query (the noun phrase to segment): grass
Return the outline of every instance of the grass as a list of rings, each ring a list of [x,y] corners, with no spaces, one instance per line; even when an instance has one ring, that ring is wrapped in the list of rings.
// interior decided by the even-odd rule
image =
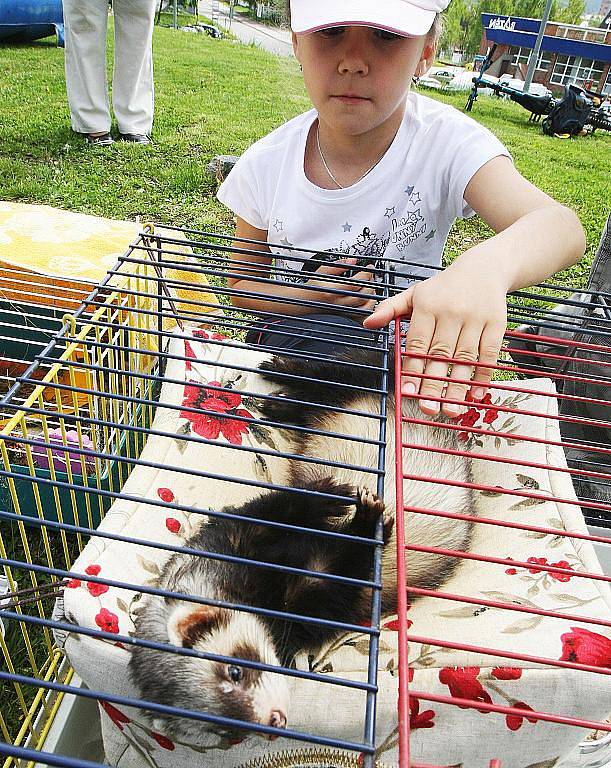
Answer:
[[[268,54],[255,47],[157,27],[154,38],[156,94],[154,145],[146,148],[117,144],[109,150],[88,148],[71,132],[64,85],[63,52],[50,40],[0,49],[0,60],[5,84],[0,93],[0,111],[4,121],[0,143],[0,199],[44,203],[83,212],[129,219],[141,219],[229,232],[233,217],[214,198],[216,184],[206,171],[207,162],[217,153],[239,154],[259,137],[309,106],[296,62]],[[590,258],[596,246],[606,215],[611,192],[608,163],[611,136],[602,132],[572,140],[555,139],[543,135],[540,125],[528,123],[527,112],[516,104],[480,96],[471,115],[492,130],[510,148],[519,170],[531,181],[578,213],[586,230]],[[451,232],[446,257],[451,259],[465,247],[490,234],[480,220],[459,221]],[[428,93],[461,109],[467,94]],[[577,267],[570,276],[579,283],[583,279],[585,267]]]
[[[63,53],[51,40],[0,48],[0,69],[3,73],[3,86],[0,90],[0,199],[46,204],[77,211],[125,219],[142,219],[227,233],[232,227],[232,215],[215,200],[216,183],[205,168],[214,154],[237,154],[282,122],[310,107],[296,62],[268,54],[253,46],[157,27],[154,38],[156,97],[154,144],[148,147],[118,144],[109,149],[91,148],[71,132],[64,84]],[[608,163],[611,135],[601,133],[565,142],[544,136],[539,125],[529,124],[525,110],[513,103],[480,96],[472,115],[496,134],[510,148],[519,170],[540,188],[577,211],[587,232],[589,259],[597,245],[611,197]],[[480,220],[458,221],[450,233],[445,258],[449,260],[490,233]],[[577,286],[584,283],[588,260],[569,271],[565,277]],[[462,109],[467,94],[426,93]],[[19,554],[14,532],[2,527],[8,548]],[[16,650],[18,669],[28,675],[28,659]],[[20,716],[7,712],[13,734]],[[16,630],[11,630],[10,644],[20,642]],[[1,695],[3,711],[12,694]],[[44,645],[37,644],[36,653],[44,653]],[[39,547],[39,536],[31,537]]]

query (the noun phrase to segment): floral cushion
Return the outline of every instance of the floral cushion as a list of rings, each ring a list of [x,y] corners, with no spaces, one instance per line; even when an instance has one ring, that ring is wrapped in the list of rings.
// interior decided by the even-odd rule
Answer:
[[[192,340],[172,339],[170,351],[188,358],[169,361],[160,401],[179,408],[158,407],[153,429],[174,435],[170,438],[150,436],[140,459],[173,469],[134,468],[125,485],[124,494],[141,501],[116,500],[100,529],[168,544],[181,544],[203,517],[196,513],[168,511],[146,503],[153,499],[201,508],[240,503],[259,492],[250,485],[222,480],[226,474],[252,481],[283,482],[286,466],[279,457],[257,452],[257,448],[286,451],[285,435],[260,424],[235,421],[231,415],[258,416],[256,402],[246,393],[271,391],[253,371],[265,355],[216,336],[210,341],[206,332],[194,330]],[[480,524],[475,527],[471,550],[475,553],[528,562],[530,568],[464,560],[442,589],[449,593],[554,611],[558,617],[542,616],[430,597],[415,600],[409,611],[409,628],[415,636],[459,643],[484,644],[498,652],[576,660],[599,667],[611,667],[610,629],[562,618],[562,614],[609,620],[611,600],[604,582],[540,570],[548,562],[572,571],[601,572],[590,543],[542,533]],[[476,494],[477,513],[488,518],[586,532],[560,446],[552,382],[542,379],[528,382],[539,394],[525,395],[494,389],[487,403],[463,415],[463,424],[479,425],[486,431],[474,438],[465,431],[460,438],[474,452],[506,458],[505,464],[482,459],[473,461],[474,482],[489,488]],[[555,667],[414,642],[410,643],[411,687],[417,691],[596,720],[608,714],[611,691],[606,677]],[[507,716],[414,699],[411,708],[412,760],[441,765],[486,765],[493,756],[512,768],[552,766],[584,737],[580,730],[525,717]],[[192,764],[237,768],[258,758],[278,756],[277,764],[291,765],[288,755],[294,751],[294,765],[334,765],[332,752],[319,759],[322,750],[284,739],[271,742],[252,736],[236,744],[213,734],[205,747],[175,743],[146,723],[139,710],[105,703],[100,706],[106,760],[120,766],[172,768]],[[115,634],[130,634],[140,593],[88,582],[87,574],[144,585],[157,575],[168,554],[152,547],[94,538],[89,543],[73,569],[83,575],[65,589],[64,610],[68,620]],[[362,741],[365,702],[362,693],[303,680],[291,681],[290,728],[330,738]],[[127,673],[130,650],[126,644],[70,634],[64,647],[77,673],[91,688],[129,697],[138,695]],[[380,642],[377,715],[378,759],[382,765],[397,764],[397,617],[385,617]],[[296,660],[298,668],[360,681],[367,680],[367,639],[359,633],[339,638],[314,657],[304,654]],[[496,408],[508,402],[543,418],[512,416]],[[180,438],[188,432],[216,441],[210,446],[186,443]],[[227,394],[193,387],[193,381],[227,386]],[[218,418],[185,410],[200,404],[219,413]],[[515,440],[517,435],[546,439],[550,443]],[[252,452],[233,450],[239,443],[255,448]],[[549,500],[533,498],[533,490],[549,496]],[[213,477],[194,477],[202,468]]]

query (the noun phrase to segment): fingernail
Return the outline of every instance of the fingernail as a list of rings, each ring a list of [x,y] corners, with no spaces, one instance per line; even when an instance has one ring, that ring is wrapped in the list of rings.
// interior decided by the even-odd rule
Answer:
[[[444,405],[443,410],[446,415],[452,418],[459,416],[461,413],[461,408],[458,404],[448,403]]]
[[[435,412],[439,412],[439,403],[435,401],[423,400],[421,402],[421,408],[429,410]]]
[[[485,397],[486,391],[486,389],[482,387],[477,387],[472,390],[472,398],[475,400],[481,400]]]
[[[416,394],[416,388],[413,382],[407,381],[402,386],[402,393],[407,396],[412,396]]]

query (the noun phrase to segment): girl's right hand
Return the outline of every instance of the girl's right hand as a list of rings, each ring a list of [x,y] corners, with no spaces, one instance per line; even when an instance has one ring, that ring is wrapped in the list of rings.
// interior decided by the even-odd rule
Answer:
[[[345,282],[336,279],[357,263],[357,258],[348,258],[320,266],[316,271],[313,278],[306,283],[308,287],[316,289],[317,301],[328,301],[338,306],[362,309],[372,312],[377,302],[377,297],[369,285],[362,285],[355,281],[363,281],[370,282],[373,277],[373,270],[363,270],[358,272]],[[326,291],[330,288],[350,292],[350,296]],[[317,276],[323,278],[317,280]]]

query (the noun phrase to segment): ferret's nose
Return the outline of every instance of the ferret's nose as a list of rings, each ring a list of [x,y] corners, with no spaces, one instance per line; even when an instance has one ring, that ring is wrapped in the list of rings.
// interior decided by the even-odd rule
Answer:
[[[269,724],[270,726],[278,728],[286,728],[287,722],[287,718],[285,714],[280,710],[275,710],[271,712]]]

